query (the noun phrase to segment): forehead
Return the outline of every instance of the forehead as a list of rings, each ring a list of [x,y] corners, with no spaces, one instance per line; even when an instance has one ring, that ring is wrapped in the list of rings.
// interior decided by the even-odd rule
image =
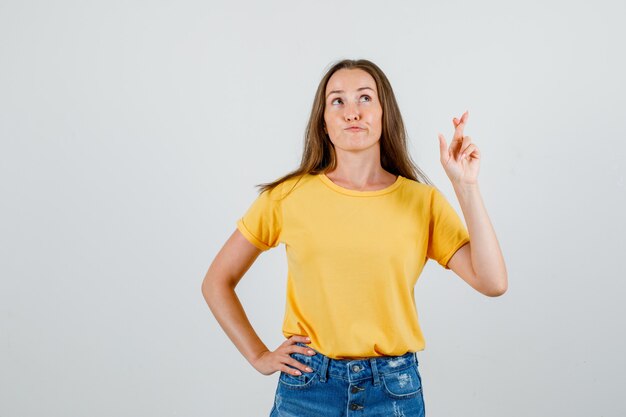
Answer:
[[[362,87],[369,87],[376,91],[376,83],[373,77],[365,71],[361,69],[342,69],[335,72],[330,78],[326,87],[326,93],[327,93],[333,90],[342,90],[346,91],[355,90]]]

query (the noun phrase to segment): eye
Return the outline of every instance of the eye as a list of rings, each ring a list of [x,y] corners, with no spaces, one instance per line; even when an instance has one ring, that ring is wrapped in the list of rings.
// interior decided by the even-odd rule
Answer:
[[[341,99],[340,98],[336,98],[330,102],[332,103],[330,104],[334,104],[336,102],[334,101],[340,100],[341,102]]]
[[[361,97],[361,98],[365,97],[369,100],[366,101],[372,101],[371,97],[368,95],[364,95],[362,96]]]

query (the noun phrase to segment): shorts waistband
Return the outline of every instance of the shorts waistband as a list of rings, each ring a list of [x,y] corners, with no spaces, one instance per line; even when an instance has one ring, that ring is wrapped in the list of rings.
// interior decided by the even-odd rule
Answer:
[[[309,346],[300,342],[296,342],[296,345],[310,349],[317,353],[311,356],[299,353],[295,353],[289,354],[295,359],[302,363],[304,363],[318,373],[321,381],[324,382],[330,377],[343,379],[350,382],[356,382],[364,379],[373,378],[376,386],[379,382],[379,376],[393,372],[397,372],[418,364],[417,352],[408,352],[403,355],[397,356],[382,356],[363,359],[334,359],[322,354]]]

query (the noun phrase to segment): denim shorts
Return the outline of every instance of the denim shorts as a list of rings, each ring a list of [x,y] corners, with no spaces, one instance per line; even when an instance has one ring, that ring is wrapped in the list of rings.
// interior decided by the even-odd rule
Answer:
[[[304,372],[300,375],[293,375],[281,371],[276,389],[274,403],[269,417],[361,417],[388,416],[421,417],[425,416],[425,410],[421,378],[418,368],[417,352],[409,352],[400,356],[390,356],[372,357],[365,359],[332,359],[316,351],[314,356],[298,353],[290,353],[291,357],[313,369],[313,372]],[[312,349],[305,344],[297,341],[296,345]]]

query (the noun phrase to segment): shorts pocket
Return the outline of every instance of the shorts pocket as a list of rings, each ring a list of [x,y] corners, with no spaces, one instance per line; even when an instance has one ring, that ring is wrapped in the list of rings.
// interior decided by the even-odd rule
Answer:
[[[416,364],[402,370],[388,373],[381,375],[383,390],[386,395],[394,399],[405,399],[414,398],[421,394],[422,389],[421,378]]]
[[[308,356],[297,353],[291,353],[290,356],[294,359],[312,368],[314,372],[309,372],[301,371],[302,375],[295,375],[281,371],[280,370],[279,384],[284,387],[290,389],[309,389],[318,379],[318,374],[317,369],[315,369],[310,365],[310,361]]]

